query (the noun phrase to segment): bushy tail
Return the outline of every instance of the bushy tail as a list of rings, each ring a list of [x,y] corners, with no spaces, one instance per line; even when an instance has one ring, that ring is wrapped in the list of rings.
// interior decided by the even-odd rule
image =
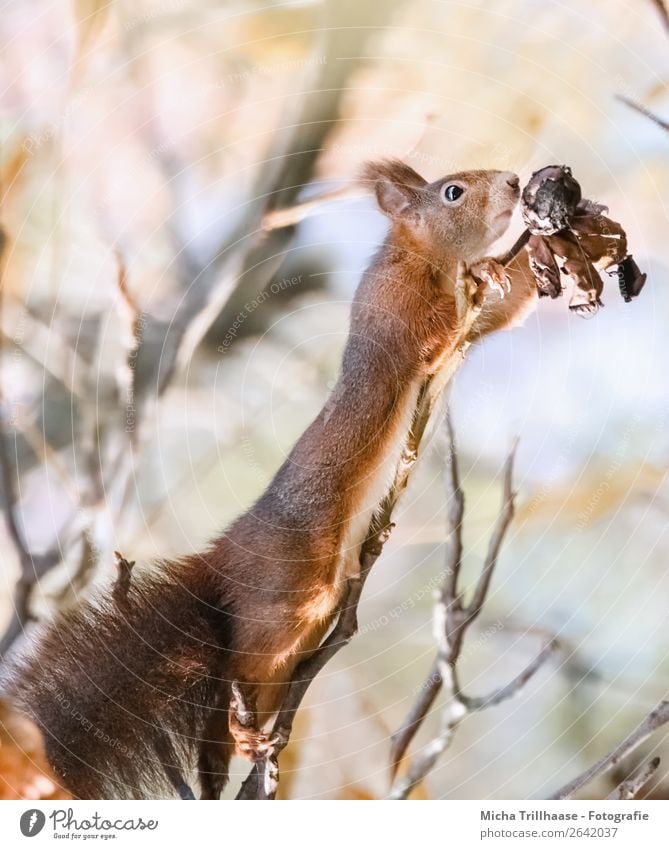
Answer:
[[[134,576],[128,591],[121,599],[108,594],[76,607],[56,620],[36,642],[29,654],[14,664],[8,696],[42,728],[48,758],[57,776],[71,793],[80,798],[154,798],[177,795],[188,796],[187,778],[197,763],[200,742],[225,682],[226,646],[230,646],[229,619],[216,603],[216,594],[191,561],[162,564],[154,575]]]

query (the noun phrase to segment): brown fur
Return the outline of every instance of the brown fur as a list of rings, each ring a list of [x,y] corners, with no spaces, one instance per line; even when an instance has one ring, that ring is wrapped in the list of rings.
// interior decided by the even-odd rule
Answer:
[[[242,681],[263,722],[277,707],[284,687],[299,661],[316,646],[331,623],[348,572],[354,566],[373,510],[388,486],[406,435],[419,386],[454,339],[454,283],[457,261],[474,262],[505,229],[519,192],[511,174],[500,172],[467,171],[430,184],[403,162],[391,161],[367,165],[362,178],[373,183],[378,202],[391,221],[390,233],[363,277],[352,304],[350,332],[338,381],[325,407],[301,437],[262,497],[202,554],[134,576],[126,599],[91,602],[55,622],[13,678],[13,697],[44,728],[50,762],[63,783],[79,797],[154,795],[182,790],[183,778],[197,765],[204,798],[220,796],[234,748],[228,715],[231,680]],[[502,303],[493,299],[484,308],[471,338],[509,324],[536,296],[521,259],[513,274],[514,290]],[[446,203],[439,192],[452,181],[466,190],[457,203]]]

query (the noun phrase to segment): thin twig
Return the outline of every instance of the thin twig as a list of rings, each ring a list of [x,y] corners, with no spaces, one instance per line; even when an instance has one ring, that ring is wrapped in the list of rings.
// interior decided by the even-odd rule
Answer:
[[[390,766],[391,779],[394,779],[398,768],[412,740],[428,714],[443,684],[439,670],[440,666],[439,660],[435,659],[430,673],[421,687],[419,695],[411,710],[400,727],[391,737]]]
[[[665,131],[669,131],[669,122],[661,118],[642,105],[624,95],[616,95],[616,98],[625,105],[649,119]]]
[[[623,758],[629,754],[658,729],[669,722],[669,701],[662,700],[626,738],[590,768],[558,790],[550,799],[567,799],[571,797],[579,790],[600,775],[605,773],[620,762]]]
[[[316,213],[322,211],[324,207],[333,202],[356,199],[369,196],[370,192],[355,184],[349,184],[325,191],[295,205],[272,210],[264,215],[262,221],[262,230],[269,231],[294,226]]]
[[[460,484],[458,462],[454,449],[455,443],[455,438],[450,415],[446,416],[446,426],[449,443],[449,453],[445,467],[445,486],[448,493],[447,514],[448,538],[448,546],[446,570],[446,578],[444,590],[446,596],[455,599],[457,595],[457,582],[461,567],[463,545],[462,540],[462,528],[464,516],[464,495]]]
[[[669,34],[669,11],[666,4],[663,0],[651,0],[652,5],[655,7],[659,14],[665,29]]]
[[[499,257],[497,261],[501,264],[506,266],[518,255],[528,242],[530,237],[530,233],[527,229],[523,231],[514,244],[506,253]]]
[[[434,621],[438,651],[430,672],[411,711],[392,739],[391,751],[392,799],[405,799],[433,768],[441,755],[450,745],[460,723],[470,714],[499,704],[517,695],[558,648],[557,640],[552,639],[529,665],[508,684],[483,697],[470,697],[461,691],[457,666],[466,632],[480,615],[486,600],[501,547],[512,520],[514,511],[513,468],[517,442],[513,446],[505,465],[502,504],[499,516],[489,544],[487,555],[470,603],[465,605],[459,585],[462,557],[462,527],[464,511],[464,498],[459,479],[455,439],[451,423],[447,418],[449,449],[445,480],[448,499],[448,533],[447,574],[435,606]],[[441,689],[445,692],[439,731],[411,761],[405,774],[396,779],[398,768]]]
[[[470,712],[480,711],[500,704],[505,701],[518,695],[533,676],[560,647],[560,643],[556,638],[552,638],[541,650],[530,664],[510,682],[489,694],[483,697],[472,697],[461,694],[461,698]]]
[[[132,577],[132,571],[136,561],[129,561],[118,551],[114,551],[114,553],[118,574],[113,589],[113,594],[116,599],[122,599],[126,597],[129,590]]]
[[[486,558],[472,599],[468,607],[469,616],[473,619],[478,617],[486,600],[493,572],[496,566],[501,547],[514,515],[513,467],[518,444],[517,439],[506,460],[504,472],[504,484],[502,506],[497,522],[490,541]]]
[[[27,306],[18,302],[8,293],[3,293],[2,314],[0,318],[0,331],[5,342],[20,348],[26,355],[52,376],[74,397],[80,400],[85,399],[85,389],[82,383],[82,376],[87,368],[80,356],[54,327],[45,325]]]
[[[57,547],[41,554],[34,554],[30,549],[16,515],[16,506],[17,501],[14,471],[10,460],[6,422],[7,418],[5,409],[0,409],[0,474],[2,495],[4,500],[2,506],[5,516],[8,532],[17,554],[20,567],[20,575],[14,587],[12,616],[0,639],[0,657],[4,656],[24,630],[26,625],[31,618],[30,603],[32,589],[37,580],[53,567],[61,559]],[[1,275],[7,238],[0,224],[0,325],[2,321],[2,311],[4,304],[4,291]],[[0,344],[0,353],[4,353],[4,346]]]
[[[621,782],[611,794],[606,798],[610,800],[629,800],[634,799],[639,792],[650,780],[657,770],[661,762],[660,757],[654,757],[650,761],[643,763],[634,771],[630,777]]]
[[[349,643],[357,630],[357,607],[367,573],[363,573],[359,578],[350,578],[335,627],[320,648],[310,657],[298,665],[272,729],[273,746],[262,759],[258,761],[240,789],[236,799],[274,799],[278,788],[279,773],[278,766],[278,757],[289,741],[295,716],[310,685],[316,676],[340,649]]]

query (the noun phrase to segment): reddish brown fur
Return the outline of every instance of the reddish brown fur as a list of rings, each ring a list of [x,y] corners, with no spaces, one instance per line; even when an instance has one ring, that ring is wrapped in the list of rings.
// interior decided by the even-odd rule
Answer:
[[[503,232],[518,195],[517,180],[502,172],[466,172],[429,184],[406,164],[393,161],[368,165],[363,178],[373,183],[379,203],[392,220],[389,236],[361,280],[352,305],[350,331],[339,380],[323,410],[303,434],[262,497],[201,555],[155,569],[153,575],[134,575],[126,600],[85,605],[54,624],[22,665],[12,684],[13,695],[45,730],[50,761],[63,782],[77,796],[157,794],[177,790],[198,757],[203,796],[219,796],[234,746],[229,730],[230,681],[239,679],[257,705],[261,721],[277,708],[284,684],[301,658],[318,644],[331,622],[350,564],[355,562],[372,511],[389,482],[408,427],[418,386],[453,340],[455,326],[453,288],[457,260],[474,261]],[[509,324],[535,295],[521,259],[515,268],[512,297],[486,305],[471,338]],[[61,706],[63,692],[82,715],[119,744],[104,743]],[[448,206],[439,191],[451,181],[466,189],[461,201]]]

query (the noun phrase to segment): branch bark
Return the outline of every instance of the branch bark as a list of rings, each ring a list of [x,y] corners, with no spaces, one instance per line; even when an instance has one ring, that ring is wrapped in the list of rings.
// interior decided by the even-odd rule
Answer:
[[[449,456],[445,476],[448,499],[448,532],[447,575],[435,606],[434,625],[438,648],[437,655],[414,706],[392,739],[391,752],[391,774],[394,780],[389,799],[407,799],[412,791],[433,769],[442,753],[449,747],[460,723],[470,714],[500,704],[516,695],[558,649],[557,640],[551,639],[529,665],[508,684],[482,697],[470,697],[463,692],[459,682],[458,665],[466,633],[482,612],[501,548],[514,514],[513,465],[517,443],[513,447],[505,464],[503,497],[500,513],[490,541],[487,555],[470,602],[466,604],[459,584],[462,556],[462,528],[464,513],[464,497],[460,484],[455,439],[451,423],[447,417],[447,428],[449,439]],[[445,692],[439,731],[410,762],[406,774],[396,779],[397,770],[442,688]]]
[[[661,118],[642,105],[624,95],[616,95],[617,99],[625,105],[649,119],[662,129],[669,132],[669,122]]]
[[[669,701],[663,700],[646,716],[638,726],[613,749],[605,755],[591,767],[566,784],[549,798],[558,800],[571,798],[575,793],[597,777],[607,772],[635,749],[657,730],[669,722]]]
[[[629,800],[634,799],[639,792],[650,780],[657,770],[661,762],[659,757],[655,757],[649,761],[643,763],[633,772],[631,776],[620,783],[617,788],[606,798],[610,800]]]

